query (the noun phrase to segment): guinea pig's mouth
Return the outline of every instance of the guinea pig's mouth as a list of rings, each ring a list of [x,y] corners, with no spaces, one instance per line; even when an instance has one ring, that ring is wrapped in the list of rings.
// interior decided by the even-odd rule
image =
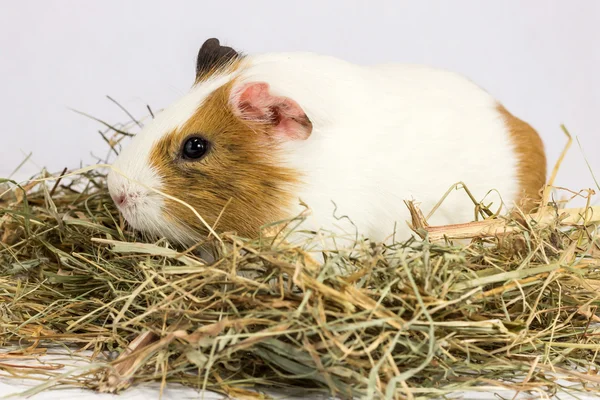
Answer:
[[[165,238],[174,244],[189,245],[195,243],[202,238],[197,232],[190,228],[186,221],[177,216],[172,214],[164,196],[152,189],[162,190],[162,181],[154,174],[150,174],[142,179],[139,175],[132,174],[137,180],[129,179],[123,175],[111,172],[108,177],[108,189],[114,203],[129,227],[145,236],[157,239]],[[144,182],[144,185],[138,184],[137,181]]]
[[[141,192],[128,196],[124,201],[118,193],[113,199],[118,209],[131,228],[145,235],[149,235],[157,239],[164,238],[182,245],[188,245],[197,242],[199,239],[193,230],[188,229],[185,223],[167,213],[165,208],[164,199],[159,195],[152,193],[146,193]]]
[[[110,195],[117,208],[132,228],[143,231],[154,230],[154,228],[164,222],[161,217],[163,202],[160,196],[154,194],[137,188],[128,187],[123,185],[109,188]]]
[[[127,221],[134,229],[145,230],[149,230],[156,225],[164,224],[165,223],[162,217],[162,202],[161,197],[139,193],[134,193],[126,196],[122,195],[118,195],[116,201],[117,207]]]

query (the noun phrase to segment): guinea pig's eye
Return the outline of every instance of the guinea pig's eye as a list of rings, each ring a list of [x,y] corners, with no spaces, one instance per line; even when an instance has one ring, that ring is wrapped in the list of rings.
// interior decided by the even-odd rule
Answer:
[[[199,137],[191,137],[185,141],[182,152],[183,158],[191,160],[197,160],[203,157],[207,153],[209,146],[208,141],[203,138]]]

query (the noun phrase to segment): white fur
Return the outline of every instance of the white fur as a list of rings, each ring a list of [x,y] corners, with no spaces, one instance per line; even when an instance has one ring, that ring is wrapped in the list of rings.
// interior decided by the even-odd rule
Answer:
[[[463,181],[479,201],[491,190],[498,190],[507,206],[513,204],[518,188],[516,173],[517,161],[507,128],[496,108],[497,102],[487,93],[468,80],[454,73],[416,65],[386,65],[362,67],[329,57],[305,53],[285,53],[248,57],[240,76],[240,83],[258,81],[269,83],[274,95],[290,97],[302,107],[313,124],[313,132],[307,141],[287,142],[284,152],[287,164],[302,172],[306,185],[297,194],[314,212],[304,227],[315,229],[322,228],[352,234],[356,226],[361,234],[378,241],[386,240],[395,230],[397,239],[405,239],[411,233],[405,222],[410,218],[404,200],[417,199],[426,215],[453,184]],[[226,75],[196,86],[184,97],[161,113],[131,144],[120,156],[116,164],[124,173],[149,185],[160,188],[160,179],[148,167],[148,154],[156,140],[185,123],[208,94],[234,76]],[[474,206],[463,191],[452,193],[429,222],[436,224],[467,222],[473,220]],[[140,207],[138,221],[148,217],[153,227],[162,227],[157,198],[147,209]],[[334,201],[337,205],[337,216],[347,215],[354,224],[334,218]],[[494,193],[485,198],[500,208],[500,197]],[[114,176],[109,183],[112,191],[124,182]],[[291,216],[301,211],[300,205],[289,211]]]
[[[252,67],[243,75],[249,80],[268,81],[274,94],[287,96],[299,103],[313,123],[314,129],[308,141],[288,143],[288,159],[291,166],[305,172],[307,184],[298,195],[312,210],[313,215],[304,226],[314,230],[322,227],[352,234],[356,230],[374,240],[383,241],[396,231],[396,238],[405,239],[411,232],[405,222],[411,220],[404,200],[417,199],[424,213],[428,213],[453,184],[463,181],[478,200],[482,200],[490,190],[497,190],[507,206],[513,204],[518,189],[516,173],[517,161],[507,128],[496,108],[498,104],[493,97],[468,80],[454,73],[416,65],[387,65],[360,67],[339,60],[307,54],[284,54],[254,58]],[[465,192],[453,192],[429,221],[434,225],[473,221],[474,207]],[[485,198],[498,209],[502,205],[498,193],[492,193]],[[338,217],[348,216],[354,224]],[[333,202],[337,205],[336,219]],[[302,210],[299,205],[294,212]]]

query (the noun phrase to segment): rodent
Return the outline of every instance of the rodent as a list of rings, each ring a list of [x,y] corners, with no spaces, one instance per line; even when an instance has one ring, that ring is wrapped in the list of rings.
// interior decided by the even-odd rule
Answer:
[[[233,231],[248,238],[256,236],[261,226],[298,215],[306,205],[312,210],[302,229],[350,233],[355,230],[374,241],[409,238],[411,231],[406,223],[410,218],[404,200],[416,200],[427,214],[453,184],[462,181],[478,200],[486,197],[505,213],[518,206],[527,211],[536,206],[546,179],[546,161],[543,142],[532,127],[511,114],[487,92],[460,74],[425,66],[396,64],[361,66],[328,56],[302,52],[246,55],[220,44],[218,39],[207,39],[197,56],[196,79],[190,91],[151,120],[122,151],[108,177],[109,192],[131,227],[187,245],[203,239],[209,230],[185,205],[147,189],[155,189],[191,205],[212,227],[218,218],[217,231]],[[473,221],[474,207],[464,192],[452,193],[430,220],[433,225]]]

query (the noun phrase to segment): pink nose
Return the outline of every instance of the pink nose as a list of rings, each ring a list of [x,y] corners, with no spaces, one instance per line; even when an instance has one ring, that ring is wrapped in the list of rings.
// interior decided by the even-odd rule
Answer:
[[[111,196],[113,200],[117,206],[122,207],[126,205],[127,201],[127,196],[123,193],[118,193],[120,194],[113,195]]]

